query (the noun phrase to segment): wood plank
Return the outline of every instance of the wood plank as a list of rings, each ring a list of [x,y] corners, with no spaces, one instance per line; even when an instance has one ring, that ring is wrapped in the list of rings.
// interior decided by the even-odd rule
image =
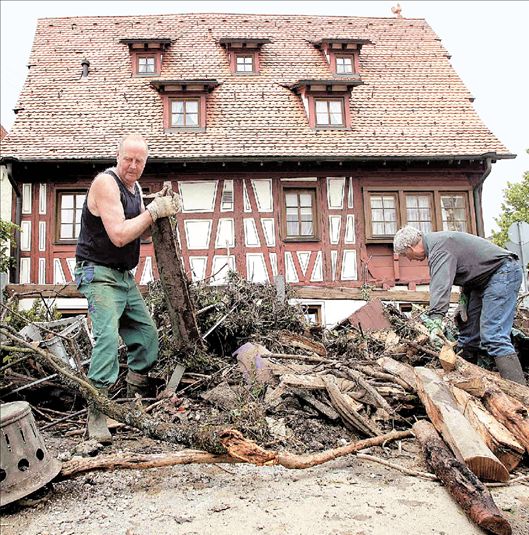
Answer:
[[[510,473],[520,462],[524,453],[525,449],[516,439],[514,435],[502,424],[493,416],[488,412],[480,401],[468,393],[461,389],[451,385],[450,389],[456,400],[461,411],[472,426],[483,438],[489,448],[503,464]]]
[[[415,371],[417,382],[417,391],[431,421],[450,447],[457,458],[464,463],[480,478],[496,481],[508,481],[509,473],[505,467],[490,450],[483,439],[470,424],[459,409],[457,403],[446,384],[442,380],[433,370],[416,366]]]
[[[430,422],[423,420],[413,424],[413,431],[423,449],[427,462],[455,500],[469,517],[480,527],[498,535],[511,535],[512,529],[509,523],[502,515],[495,503],[489,491],[467,466],[456,459],[437,433],[434,427]]]
[[[296,297],[310,299],[326,299],[349,300],[366,300],[365,292],[359,288],[345,287],[321,286],[294,286]],[[370,299],[378,299],[390,301],[399,301],[421,303],[429,303],[430,296],[429,292],[423,291],[395,290],[388,290],[374,289],[369,292]],[[450,301],[454,303],[458,302],[459,297],[459,293],[453,292],[451,294]]]
[[[47,297],[80,298],[85,297],[78,291],[74,282],[66,284],[8,284],[6,287],[7,296],[10,297],[17,295],[21,298]],[[146,295],[148,291],[147,285],[138,285],[139,288],[142,295]]]

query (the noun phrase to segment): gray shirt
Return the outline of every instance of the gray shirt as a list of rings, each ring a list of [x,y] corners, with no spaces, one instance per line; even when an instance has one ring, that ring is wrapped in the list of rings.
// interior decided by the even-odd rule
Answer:
[[[461,285],[464,292],[484,287],[491,276],[509,256],[515,256],[514,254],[480,237],[466,233],[451,231],[443,231],[424,234],[423,240],[430,271],[430,306],[429,315],[435,317],[444,317],[448,310],[452,285]]]

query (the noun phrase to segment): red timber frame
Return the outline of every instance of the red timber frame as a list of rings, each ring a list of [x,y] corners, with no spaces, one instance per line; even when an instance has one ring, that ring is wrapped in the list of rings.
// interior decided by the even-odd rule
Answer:
[[[207,181],[216,181],[214,204],[209,212],[181,212],[176,216],[186,272],[191,275],[189,256],[206,256],[205,278],[213,276],[214,255],[226,256],[226,247],[216,248],[216,237],[220,219],[226,218],[233,219],[235,244],[230,250],[240,274],[248,277],[246,257],[247,253],[262,253],[268,280],[273,281],[275,273],[269,253],[276,253],[277,274],[286,274],[285,254],[289,252],[298,282],[288,282],[293,285],[358,287],[365,283],[387,288],[396,285],[407,285],[412,290],[416,285],[428,282],[427,265],[412,264],[404,258],[393,257],[391,239],[372,241],[367,238],[364,199],[369,192],[395,192],[401,196],[407,191],[432,193],[435,199],[444,192],[464,192],[468,195],[470,231],[476,233],[476,214],[472,193],[476,178],[481,175],[475,170],[443,169],[433,171],[426,168],[411,170],[405,168],[388,170],[381,165],[368,171],[356,170],[318,170],[281,173],[277,171],[257,171],[250,173],[239,170],[220,174],[212,170],[204,170],[200,173],[189,171],[147,172],[141,180],[142,188],[157,191],[165,180],[171,180],[176,192],[179,183]],[[67,282],[72,279],[67,260],[75,257],[75,244],[55,242],[57,192],[88,189],[93,176],[89,170],[76,181],[72,178],[46,183],[46,214],[39,214],[39,182],[18,180],[19,189],[23,190],[23,183],[31,183],[31,212],[22,214],[22,223],[31,221],[31,238],[29,251],[21,251],[20,257],[30,259],[30,282],[38,284],[39,259],[44,259],[46,270],[45,284],[54,284],[54,260],[59,260]],[[283,220],[283,190],[288,187],[301,188],[316,188],[317,210],[319,233],[317,240],[284,241],[281,231]],[[208,249],[188,249],[184,224],[186,219],[212,221]],[[260,212],[251,179],[271,179],[272,210]],[[344,178],[344,188],[341,208],[329,208],[328,179]],[[356,251],[357,280],[341,280],[344,251]],[[157,278],[153,246],[144,242],[141,247],[141,258],[136,273],[136,280],[140,283],[147,257],[151,257],[153,274]],[[246,247],[244,222],[246,218],[253,219],[259,240],[259,247]],[[233,180],[233,211],[220,211],[225,180]],[[264,228],[260,221],[264,218],[273,219],[275,244],[267,247]],[[341,219],[338,243],[331,241],[330,215]],[[354,243],[345,243],[348,216],[354,216]],[[322,280],[311,280],[317,257],[320,252],[322,257]],[[39,222],[46,222],[45,251],[39,251]],[[304,271],[297,252],[308,252],[308,263]],[[251,211],[244,212],[244,188]],[[335,274],[333,278],[332,257],[336,257]],[[352,192],[353,205],[349,207],[350,188]],[[15,201],[12,216],[15,221]],[[302,179],[316,176],[317,180]]]

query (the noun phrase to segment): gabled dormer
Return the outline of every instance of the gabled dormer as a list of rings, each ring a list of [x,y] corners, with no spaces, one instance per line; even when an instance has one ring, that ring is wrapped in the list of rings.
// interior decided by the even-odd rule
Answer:
[[[226,49],[231,72],[238,75],[247,75],[258,74],[260,71],[260,53],[261,49],[264,44],[270,43],[270,39],[262,38],[221,38],[218,43]]]
[[[345,129],[351,127],[350,103],[350,95],[353,88],[363,83],[357,74],[354,79],[342,80],[301,80],[290,86],[290,89],[300,95],[302,100],[307,117],[311,128],[322,129]]]
[[[164,106],[163,124],[166,131],[180,131],[184,130],[197,131],[203,131],[206,127],[206,105],[207,95],[220,84],[214,79],[188,80],[157,80],[151,82],[151,86],[155,88],[161,96]]]
[[[121,39],[120,43],[128,45],[131,59],[131,72],[133,76],[144,77],[155,76],[159,76],[161,73],[164,51],[171,45],[171,39],[167,38],[139,38],[137,39]]]
[[[321,50],[330,67],[331,73],[338,75],[349,76],[360,73],[359,60],[360,52],[363,45],[367,44],[371,44],[371,41],[366,39],[351,39],[327,38],[312,43]]]

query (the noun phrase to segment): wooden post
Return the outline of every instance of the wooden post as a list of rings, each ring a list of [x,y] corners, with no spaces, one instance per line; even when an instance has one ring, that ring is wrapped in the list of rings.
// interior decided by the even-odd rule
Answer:
[[[191,343],[203,348],[203,342],[199,332],[193,305],[190,297],[187,279],[183,267],[180,247],[174,235],[173,224],[169,217],[165,217],[157,220],[151,227],[155,256],[160,277],[166,300],[174,336],[181,348]],[[148,198],[144,202],[148,205]]]

